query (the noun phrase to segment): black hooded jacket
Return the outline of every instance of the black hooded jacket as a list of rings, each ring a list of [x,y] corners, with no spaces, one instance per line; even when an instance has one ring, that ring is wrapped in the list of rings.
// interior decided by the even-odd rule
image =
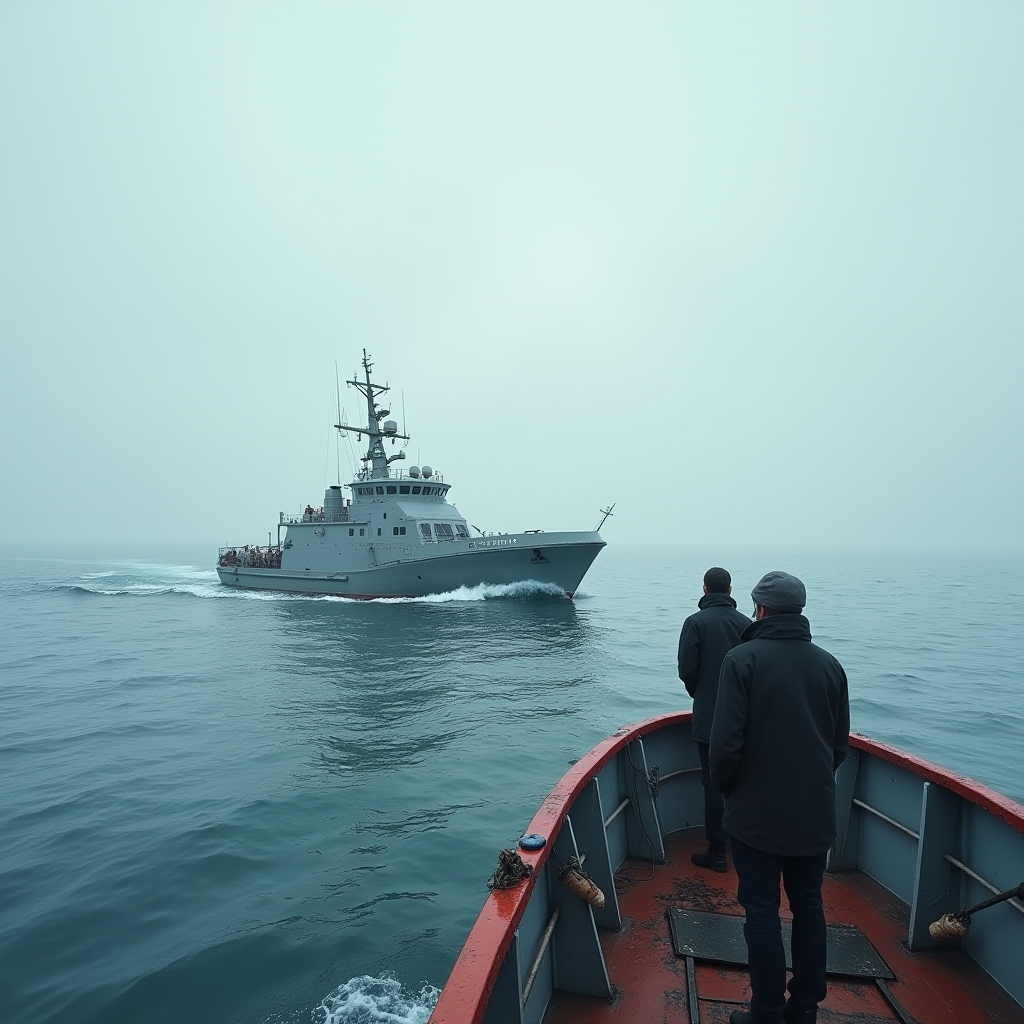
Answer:
[[[678,674],[693,702],[692,737],[695,742],[709,743],[718,689],[721,664],[726,653],[740,642],[740,636],[751,620],[736,609],[736,601],[726,593],[712,593],[704,594],[698,604],[699,611],[686,619],[681,631],[678,649]]]
[[[742,643],[724,656],[710,744],[710,768],[713,784],[725,797],[724,826],[729,835],[754,848],[780,856],[809,856],[825,852],[835,840],[835,772],[847,755],[849,730],[848,684],[845,672],[835,657],[812,643],[808,620],[801,614],[775,614],[752,623],[742,634]]]

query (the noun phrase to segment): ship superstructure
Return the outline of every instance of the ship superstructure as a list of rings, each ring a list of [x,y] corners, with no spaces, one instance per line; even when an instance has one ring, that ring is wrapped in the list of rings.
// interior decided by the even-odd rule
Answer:
[[[222,583],[234,587],[365,598],[427,595],[480,584],[510,584],[529,580],[556,585],[571,597],[604,544],[598,531],[546,533],[535,531],[513,534],[471,536],[469,523],[446,498],[451,485],[427,465],[396,469],[391,464],[405,459],[404,447],[388,455],[387,442],[409,441],[383,403],[378,401],[389,391],[388,385],[373,384],[371,359],[364,349],[361,380],[357,374],[345,384],[358,390],[366,402],[366,425],[355,426],[339,421],[334,428],[368,442],[361,468],[349,485],[334,484],[326,489],[322,508],[307,505],[303,513],[279,515],[277,543],[266,546],[244,545],[220,549],[217,569]]]

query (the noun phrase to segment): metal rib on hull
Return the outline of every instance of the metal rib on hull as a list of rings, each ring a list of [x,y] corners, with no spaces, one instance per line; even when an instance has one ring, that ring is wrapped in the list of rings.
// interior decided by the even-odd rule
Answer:
[[[549,545],[539,544],[533,536],[528,545],[503,547],[487,550],[472,549],[384,564],[373,568],[327,572],[308,569],[260,569],[241,567],[218,567],[221,583],[237,588],[356,598],[399,597],[416,597],[452,591],[464,586],[515,584],[526,580],[556,585],[571,597],[606,541],[600,539]]]

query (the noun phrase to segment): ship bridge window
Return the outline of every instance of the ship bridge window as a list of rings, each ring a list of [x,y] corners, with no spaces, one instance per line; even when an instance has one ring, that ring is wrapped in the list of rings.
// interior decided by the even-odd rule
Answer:
[[[388,485],[386,489],[387,494],[397,494],[397,487],[394,485]]]
[[[384,495],[385,491],[383,486],[376,486],[376,494],[379,495]]]
[[[451,525],[447,523],[435,523],[434,526],[435,535],[440,538],[441,537],[450,538],[454,536]]]
[[[412,494],[420,494],[421,492],[421,487],[417,485],[412,487]]]
[[[424,538],[428,540],[432,539],[431,527],[429,523],[419,523],[420,527],[421,533]]]
[[[399,488],[399,494],[410,494],[410,489],[409,485],[400,485]]]
[[[468,538],[469,536],[468,530],[466,526],[462,524],[456,524],[456,531],[459,538]]]

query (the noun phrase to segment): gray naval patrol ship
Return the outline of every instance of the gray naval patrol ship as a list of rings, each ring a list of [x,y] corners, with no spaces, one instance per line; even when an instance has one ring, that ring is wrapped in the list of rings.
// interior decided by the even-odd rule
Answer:
[[[605,542],[598,532],[605,519],[591,532],[540,532],[471,536],[468,523],[447,498],[450,486],[427,465],[406,470],[391,469],[391,463],[406,458],[403,450],[388,456],[384,442],[409,439],[375,400],[390,388],[371,382],[372,363],[364,349],[362,362],[364,378],[346,381],[366,398],[367,425],[334,424],[339,431],[367,437],[368,447],[361,459],[363,467],[348,486],[351,497],[345,497],[341,484],[328,487],[320,510],[308,505],[300,515],[280,514],[276,544],[227,547],[219,550],[218,571],[221,582],[231,587],[366,599],[385,597],[416,597],[485,584],[510,584],[529,581],[555,585],[571,598]]]

